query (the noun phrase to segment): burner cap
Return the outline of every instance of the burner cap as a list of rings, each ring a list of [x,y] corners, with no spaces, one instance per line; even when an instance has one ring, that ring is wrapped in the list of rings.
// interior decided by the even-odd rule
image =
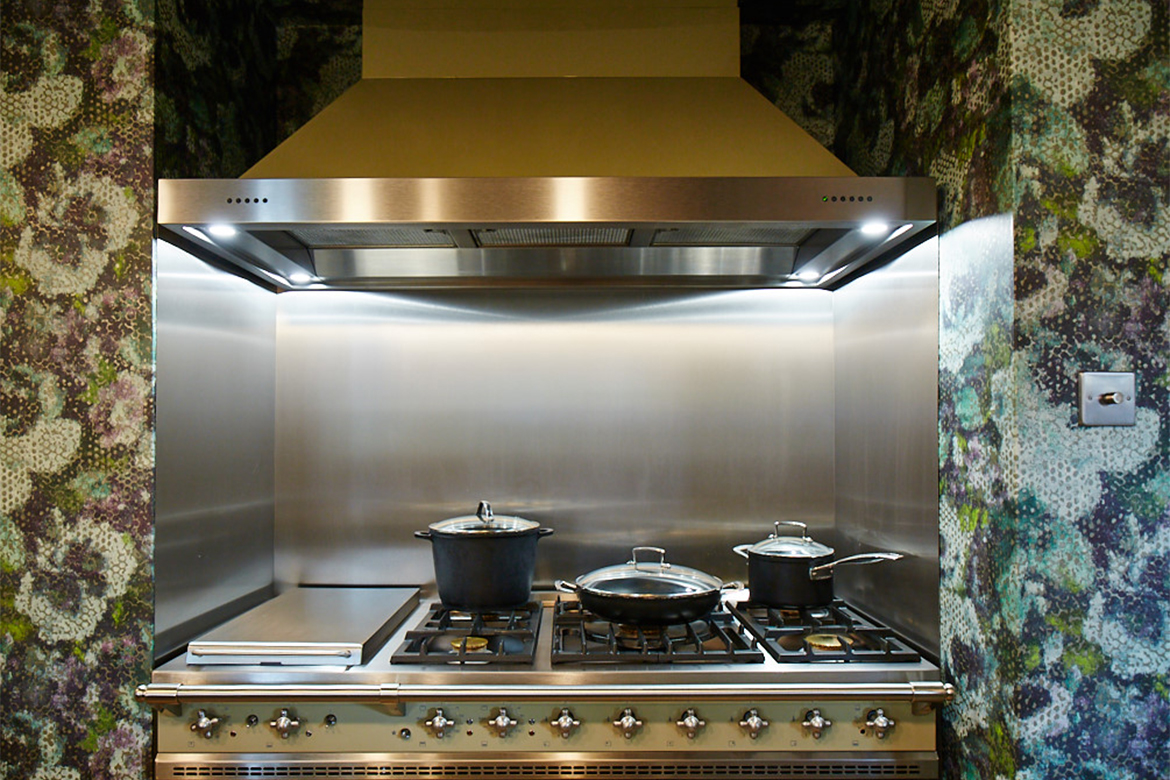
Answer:
[[[841,650],[844,646],[853,644],[853,640],[850,636],[825,633],[817,633],[804,636],[804,640],[811,648],[822,650]]]

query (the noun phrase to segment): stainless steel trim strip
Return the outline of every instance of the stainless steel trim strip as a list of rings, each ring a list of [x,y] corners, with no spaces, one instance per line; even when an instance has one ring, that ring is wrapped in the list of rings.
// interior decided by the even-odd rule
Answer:
[[[199,656],[329,656],[349,658],[354,656],[354,648],[331,648],[316,644],[293,645],[257,644],[244,644],[232,645],[221,645],[194,647],[188,650],[189,655]]]
[[[783,701],[816,699],[824,701],[867,700],[904,701],[919,703],[945,703],[953,700],[956,691],[951,683],[921,682],[865,684],[838,683],[814,684],[720,684],[677,686],[611,686],[499,685],[345,684],[232,684],[218,685],[153,683],[139,686],[134,693],[138,701],[159,708],[193,702],[273,701],[292,702],[325,701],[371,703],[394,706],[403,702],[496,701],[503,695],[513,701],[553,701],[586,700],[617,701],[648,697],[660,701],[707,701],[733,699],[756,701]]]
[[[847,227],[869,220],[933,224],[937,216],[936,189],[932,179],[880,177],[634,177],[440,178],[304,179],[160,180],[158,198],[158,223],[165,225],[202,225],[226,223],[241,227],[274,229],[298,224],[329,225],[398,223],[422,226],[551,223],[602,223],[639,227],[639,223],[691,223],[814,222],[823,227]]]

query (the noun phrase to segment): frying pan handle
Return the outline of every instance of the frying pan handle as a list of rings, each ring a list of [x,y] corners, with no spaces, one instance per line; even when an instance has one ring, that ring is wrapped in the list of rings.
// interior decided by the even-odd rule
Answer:
[[[571,583],[560,579],[554,581],[553,587],[556,590],[563,593],[576,593],[579,591],[579,587],[575,583]]]
[[[732,548],[735,553],[746,559],[751,559],[747,551],[754,545],[750,543],[738,545]]]
[[[432,536],[431,532],[429,530],[425,531],[415,531],[413,535],[417,538],[426,539],[431,540]]]
[[[810,568],[809,575],[811,580],[824,580],[830,578],[834,567],[840,565],[857,565],[870,564],[885,561],[892,561],[901,559],[903,555],[891,552],[875,552],[855,555]]]

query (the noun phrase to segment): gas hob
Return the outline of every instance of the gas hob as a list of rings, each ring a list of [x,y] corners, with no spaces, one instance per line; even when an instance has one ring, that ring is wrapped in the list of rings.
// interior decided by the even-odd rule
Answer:
[[[935,708],[954,694],[933,663],[920,657],[847,662],[778,656],[741,620],[747,605],[722,605],[702,624],[648,631],[600,625],[575,602],[552,593],[537,593],[519,615],[445,615],[441,606],[425,601],[406,613],[383,644],[362,663],[304,665],[278,663],[192,664],[179,657],[158,668],[138,696],[158,709],[156,775],[160,779],[194,777],[518,777],[535,778],[704,777],[851,777],[937,777]],[[518,650],[520,661],[486,662],[502,650]]]

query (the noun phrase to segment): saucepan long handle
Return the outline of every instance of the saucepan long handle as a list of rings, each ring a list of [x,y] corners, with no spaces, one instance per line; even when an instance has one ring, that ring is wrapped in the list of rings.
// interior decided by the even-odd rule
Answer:
[[[902,554],[890,552],[875,552],[855,555],[810,568],[809,573],[811,580],[823,580],[831,577],[833,568],[839,565],[859,565],[876,563],[884,561],[893,561],[903,558]]]

